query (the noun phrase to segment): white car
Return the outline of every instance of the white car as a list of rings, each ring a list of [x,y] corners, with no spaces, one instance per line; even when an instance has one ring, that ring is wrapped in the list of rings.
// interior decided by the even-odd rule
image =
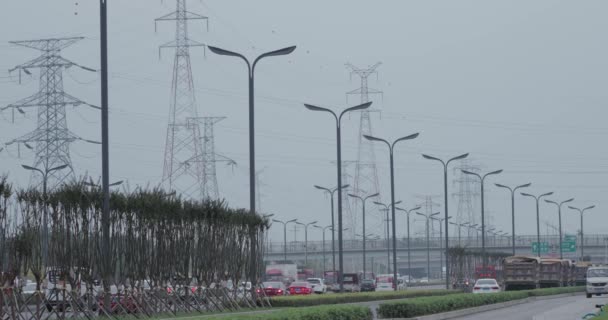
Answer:
[[[327,287],[324,283],[323,279],[317,278],[308,278],[307,281],[309,283],[312,285],[313,291],[315,293],[321,294],[327,292]]]
[[[475,284],[473,288],[473,292],[474,294],[495,293],[500,292],[500,287],[496,280],[494,279],[488,278],[484,278],[486,279],[478,279]]]

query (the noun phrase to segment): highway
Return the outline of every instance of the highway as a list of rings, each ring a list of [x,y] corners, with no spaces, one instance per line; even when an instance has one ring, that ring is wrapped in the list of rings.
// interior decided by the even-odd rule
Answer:
[[[572,296],[538,301],[517,305],[510,307],[476,314],[459,318],[453,318],[460,320],[487,320],[492,319],[511,320],[574,320],[581,319],[584,314],[597,311],[595,304],[608,304],[608,298],[603,296],[601,297],[595,297],[588,299],[583,295]]]

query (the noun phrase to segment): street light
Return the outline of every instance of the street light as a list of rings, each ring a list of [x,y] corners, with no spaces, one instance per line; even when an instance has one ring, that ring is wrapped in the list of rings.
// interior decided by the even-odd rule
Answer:
[[[402,137],[397,139],[391,143],[389,141],[379,138],[367,135],[363,135],[367,140],[379,142],[384,142],[388,146],[390,155],[390,167],[391,189],[392,216],[393,224],[392,222],[393,244],[393,277],[397,282],[397,261],[396,238],[396,225],[395,202],[395,197],[394,174],[394,148],[396,144],[401,141],[409,140],[414,139],[419,136],[419,132],[408,136]],[[397,286],[396,284],[394,290],[396,291],[398,290]]]
[[[365,225],[366,219],[365,220],[366,214],[365,210],[366,206],[366,201],[370,198],[375,197],[379,195],[379,193],[374,193],[376,194],[369,195],[365,197],[363,197],[353,194],[348,194],[348,196],[361,200],[362,204],[362,217],[363,227],[362,234],[363,242],[362,240],[363,252],[363,275],[365,279],[366,273],[366,223]]]
[[[387,256],[387,273],[390,273],[390,224],[391,220],[389,217],[389,208],[394,207],[392,203],[388,205],[384,203],[376,201],[372,202],[377,205],[385,207],[384,208],[380,210],[384,210],[386,213],[386,220],[385,218],[386,226],[386,236]],[[394,205],[400,204],[402,202],[401,200],[396,202],[395,201]]]
[[[481,218],[482,240],[482,268],[484,271],[486,266],[485,245],[485,218],[484,197],[484,181],[487,176],[492,175],[500,174],[503,170],[498,170],[487,173],[482,176],[474,172],[469,171],[465,170],[460,170],[466,174],[475,176],[480,179],[481,189]]]
[[[332,272],[336,272],[335,263],[335,233],[333,230],[335,226],[334,223],[335,223],[334,212],[334,195],[335,193],[338,189],[338,187],[331,189],[323,187],[316,185],[314,185],[314,187],[320,190],[322,190],[330,194],[331,208],[331,218],[332,240]],[[348,183],[347,185],[343,185],[341,189],[345,189],[349,187]],[[337,198],[341,199],[341,195]]]
[[[306,224],[305,223],[297,222],[298,221],[294,222],[299,225],[303,225],[305,230],[305,264],[307,267],[307,254],[308,250],[307,243],[307,230],[310,225],[314,225],[318,221],[314,221]]]
[[[545,199],[545,202],[549,203],[554,204],[558,207],[558,211],[559,229],[559,241],[560,255],[560,259],[563,259],[563,254],[562,233],[562,225],[561,212],[561,208],[564,203],[568,203],[574,201],[574,198],[570,198],[570,199],[560,202],[559,203],[554,201],[548,200]]]
[[[454,222],[450,222],[448,223],[453,225],[458,226],[458,245],[461,246],[461,229],[464,225],[466,228],[468,223],[469,225],[469,222],[459,223]]]
[[[406,213],[407,223],[407,244],[408,264],[408,283],[411,283],[411,260],[410,239],[410,212],[418,210],[422,207],[418,206],[417,207],[410,209],[409,210],[397,207],[396,209],[402,211]]]
[[[45,167],[44,171],[35,167],[30,166],[26,165],[22,165],[23,168],[30,171],[34,171],[38,172],[42,175],[43,179],[43,197],[44,201],[43,222],[43,245],[42,249],[43,257],[43,261],[45,268],[47,267],[48,247],[48,220],[47,187],[48,175],[52,172],[64,169],[69,165],[65,164],[63,165],[57,166],[49,169]]]
[[[449,266],[449,258],[448,254],[449,242],[448,213],[448,176],[447,174],[448,166],[451,161],[460,160],[466,158],[470,154],[466,153],[459,156],[449,159],[447,162],[435,157],[424,154],[422,156],[426,159],[440,162],[443,166],[444,170],[444,200],[445,216],[443,220],[445,221],[445,244],[446,252],[445,250],[446,272],[446,289],[450,289],[450,284],[449,277],[450,279]]]
[[[295,223],[297,220],[298,219],[293,219],[285,222],[280,220],[274,219],[271,220],[274,222],[283,224],[284,228],[284,260],[286,264],[287,258],[286,259],[287,253],[287,239],[286,235],[287,229],[287,224],[291,223]]]
[[[250,212],[255,213],[256,206],[255,203],[255,153],[254,107],[254,78],[255,68],[257,64],[261,59],[272,56],[278,56],[287,55],[293,52],[297,46],[293,46],[261,54],[257,58],[256,57],[252,65],[244,55],[234,52],[212,46],[207,46],[211,52],[220,55],[237,57],[243,60],[247,65],[248,69],[249,91],[249,161],[250,179],[249,184],[250,188]],[[253,249],[256,246],[252,246]]]
[[[469,230],[468,238],[470,238],[470,230],[473,229],[475,230],[476,240],[476,246],[478,245],[479,237],[478,229],[476,228],[480,225],[478,224],[473,224],[468,226]]]
[[[536,202],[536,206],[537,226],[537,249],[538,257],[542,256],[541,255],[540,231],[540,223],[539,206],[539,202],[541,198],[552,195],[554,193],[552,192],[547,192],[549,193],[542,194],[539,196],[535,196],[531,194],[527,193],[521,193],[521,195],[529,197],[534,198]]]
[[[426,232],[427,252],[427,277],[430,281],[431,277],[430,272],[430,251],[429,226],[429,222],[431,218],[432,217],[440,214],[440,212],[437,212],[432,214],[426,215],[419,212],[415,213],[426,218]]]
[[[580,214],[581,237],[581,261],[583,261],[584,257],[584,242],[583,223],[583,215],[586,210],[589,210],[595,208],[595,205],[594,205],[581,209],[573,206],[569,206],[570,209],[578,211]]]
[[[341,142],[341,120],[344,114],[353,111],[366,109],[371,106],[372,102],[369,102],[355,106],[347,108],[338,115],[333,111],[329,109],[308,104],[304,104],[306,108],[313,111],[319,111],[331,113],[336,121],[337,149],[337,185],[339,189],[342,189],[342,177]],[[343,273],[343,245],[342,222],[343,218],[342,213],[342,198],[341,194],[338,198],[338,234],[339,256],[339,269],[341,276]],[[339,288],[340,292],[344,292],[342,277],[339,278]]]
[[[517,186],[514,188],[501,184],[496,183],[495,185],[498,187],[506,189],[510,191],[511,195],[512,217],[512,253],[514,257],[516,253],[515,242],[515,234],[516,236],[515,229],[515,205],[514,201],[515,197],[515,193],[518,189],[523,188],[525,188],[531,186],[531,183],[529,183]]]
[[[323,272],[327,271],[326,266],[326,260],[325,240],[325,231],[332,228],[332,225],[330,225],[323,227],[316,225],[312,226],[314,227],[322,230],[323,238],[323,243],[322,247],[323,251]],[[335,272],[335,268],[331,271]],[[333,234],[333,229],[332,232]]]
[[[447,221],[446,218],[430,218],[439,222],[440,228],[440,250],[441,254],[440,255],[440,279],[444,278],[443,277],[443,249],[441,241],[443,239],[442,222]],[[449,276],[447,264],[448,263],[447,258],[447,252],[448,248],[446,247],[445,255],[446,257],[446,280],[449,280]],[[448,220],[452,218],[453,217],[449,216],[447,218]]]

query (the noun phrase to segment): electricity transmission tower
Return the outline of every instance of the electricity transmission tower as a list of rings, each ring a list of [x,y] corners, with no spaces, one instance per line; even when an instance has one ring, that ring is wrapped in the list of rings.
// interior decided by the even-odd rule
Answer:
[[[372,143],[363,137],[363,135],[373,135],[370,113],[378,110],[365,110],[360,112],[360,123],[357,140],[358,140],[358,151],[357,160],[355,163],[355,169],[353,193],[360,195],[379,193],[380,192],[376,162],[374,147]],[[353,74],[360,78],[360,88],[347,92],[347,97],[350,95],[360,95],[360,103],[369,102],[369,94],[382,94],[382,92],[368,87],[368,79],[370,75],[377,73],[376,69],[382,64],[379,62],[374,65],[365,69],[358,68],[348,62],[346,66],[351,72],[351,78]],[[345,219],[346,225],[352,233],[359,229],[359,222],[362,212],[360,201],[353,201],[347,196],[345,201],[350,202],[350,211],[345,211]],[[380,196],[377,201],[381,201]]]
[[[86,105],[98,109],[100,109],[64,92],[63,79],[63,70],[72,67],[77,67],[89,71],[96,72],[95,70],[85,67],[64,58],[60,54],[62,50],[83,39],[79,37],[73,37],[9,42],[12,44],[38,50],[42,52],[41,56],[13,68],[9,72],[18,70],[21,78],[21,72],[31,75],[30,69],[40,69],[39,81],[39,91],[33,95],[0,109],[0,111],[8,109],[17,110],[20,114],[25,114],[27,108],[37,108],[37,128],[33,131],[6,143],[6,145],[17,144],[23,144],[36,152],[33,167],[46,171],[56,166],[69,165],[66,169],[53,171],[49,173],[47,181],[47,189],[52,190],[64,183],[74,172],[69,148],[71,143],[75,141],[96,142],[84,139],[76,135],[68,129],[66,110],[66,106],[73,106]],[[35,186],[41,184],[42,176],[37,173],[33,173],[30,179],[30,184]],[[35,143],[35,147],[31,147],[30,143]]]
[[[189,38],[188,25],[190,20],[203,20],[208,23],[207,17],[187,11],[186,0],[176,0],[176,11],[156,19],[155,22],[166,21],[174,21],[176,25],[175,40],[162,45],[159,49],[170,48],[175,48],[174,63],[169,120],[167,131],[162,182],[168,189],[174,189],[187,198],[202,199],[218,199],[219,195],[216,172],[216,159],[213,130],[213,125],[223,118],[213,117],[198,117],[191,63],[190,52],[190,47],[204,47],[204,45]],[[233,163],[235,162],[226,158],[218,161],[226,161]],[[201,121],[203,128],[203,134],[201,135]]]
[[[477,212],[478,200],[480,195],[479,190],[480,188],[478,179],[474,179],[473,175],[463,174],[462,170],[478,173],[480,172],[479,166],[473,165],[469,159],[463,159],[458,166],[453,169],[455,174],[459,174],[459,179],[455,180],[454,183],[458,183],[460,190],[452,195],[458,197],[458,201],[457,220],[459,223],[468,222],[472,225],[477,223],[479,219]]]
[[[424,196],[420,195],[416,195],[417,198],[421,198],[425,201],[419,205],[424,211],[427,216],[429,216],[434,213],[437,212],[438,208],[442,206],[441,205],[440,203],[434,201],[434,198],[439,198],[442,196],[440,195],[428,195]],[[431,231],[431,235],[434,235],[435,231],[434,227],[434,223],[431,223],[430,226]]]

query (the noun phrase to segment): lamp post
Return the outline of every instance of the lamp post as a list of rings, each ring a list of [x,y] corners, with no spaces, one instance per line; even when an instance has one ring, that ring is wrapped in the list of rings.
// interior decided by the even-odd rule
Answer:
[[[297,221],[294,223],[304,226],[305,232],[305,264],[307,267],[307,254],[308,250],[307,243],[307,230],[310,225],[314,225],[318,221],[314,221],[306,224]]]
[[[368,102],[356,106],[347,108],[338,115],[333,111],[329,109],[308,104],[305,104],[305,107],[313,111],[319,111],[331,113],[335,119],[336,123],[337,149],[337,185],[338,189],[342,189],[342,179],[341,172],[342,168],[341,151],[341,120],[344,114],[353,111],[366,109],[371,106],[372,102]],[[343,223],[342,208],[342,197],[341,194],[338,198],[338,224],[339,268],[340,275],[343,275],[343,234],[342,227]],[[342,276],[339,276],[339,288],[340,292],[344,292],[344,289]]]
[[[327,271],[326,266],[326,259],[325,240],[325,232],[328,228],[332,228],[332,225],[330,225],[323,227],[315,225],[313,227],[317,228],[322,230],[323,238],[323,243],[322,247],[323,251],[323,272]],[[333,271],[335,271],[334,269]]]
[[[594,205],[581,209],[573,206],[569,206],[570,209],[578,211],[580,214],[580,219],[581,239],[581,261],[583,261],[584,257],[584,242],[583,223],[583,216],[586,210],[589,210],[595,208],[595,205]]]
[[[513,188],[510,187],[505,185],[496,183],[495,185],[498,187],[506,189],[510,191],[511,195],[512,218],[512,253],[515,257],[516,252],[515,245],[515,234],[516,236],[515,229],[515,203],[514,201],[515,197],[515,193],[518,189],[523,188],[525,188],[531,186],[531,183],[529,183],[517,186]]]
[[[537,227],[537,252],[539,258],[541,255],[540,231],[540,224],[539,205],[539,201],[544,197],[549,196],[553,194],[553,192],[549,192],[547,193],[542,194],[539,196],[535,196],[531,194],[527,193],[521,193],[521,195],[529,197],[534,198],[536,202],[536,207]]]
[[[574,198],[570,198],[570,199],[560,202],[559,203],[554,201],[548,200],[545,199],[545,202],[553,204],[557,206],[558,207],[558,211],[559,231],[559,241],[560,255],[560,259],[564,259],[563,258],[562,229],[561,208],[564,203],[568,203],[574,201]]]
[[[478,228],[479,224],[473,224],[468,226],[469,230],[468,238],[470,238],[470,231],[471,229],[475,230],[476,242],[476,247],[478,244],[479,239],[478,235],[478,231],[477,226]]]
[[[462,223],[448,222],[453,225],[458,226],[458,244],[460,247],[461,243],[461,229],[463,226],[467,227],[468,222]]]
[[[335,232],[333,231],[335,227],[334,222],[335,224],[334,211],[334,196],[335,192],[340,189],[338,187],[331,189],[323,187],[316,185],[314,185],[314,187],[320,190],[322,190],[330,194],[331,208],[331,218],[332,240],[332,271],[334,272],[336,271],[335,256]],[[347,185],[343,185],[341,189],[345,189],[349,187],[348,183]],[[340,199],[341,197],[342,196],[337,197]]]
[[[391,207],[395,207],[391,204],[388,205],[384,203],[375,201],[373,203],[377,205],[385,207],[382,210],[386,212],[386,220],[385,218],[386,226],[386,234],[387,256],[387,273],[390,273],[390,252],[391,254],[390,247],[390,224],[391,220],[389,217],[389,211]],[[393,204],[395,205],[399,204],[403,201],[398,201]]]
[[[481,189],[481,218],[482,240],[482,267],[485,271],[486,264],[485,247],[485,218],[484,197],[484,182],[486,177],[492,175],[500,174],[504,170],[498,170],[487,173],[483,176],[474,172],[464,170],[461,171],[466,174],[475,176],[480,179]]]
[[[420,133],[416,133],[411,135],[403,137],[397,139],[391,143],[386,140],[371,136],[367,135],[363,135],[366,139],[372,141],[383,142],[387,145],[389,149],[390,159],[390,169],[391,191],[392,215],[393,225],[392,223],[393,243],[393,277],[396,284],[397,276],[397,261],[396,238],[396,225],[395,202],[395,197],[394,174],[394,150],[395,144],[401,141],[409,140],[417,138]],[[398,291],[397,284],[393,290]]]
[[[49,239],[48,228],[48,218],[47,189],[48,175],[53,172],[67,168],[69,166],[66,164],[58,166],[51,168],[45,168],[44,171],[35,167],[30,166],[26,165],[22,165],[23,168],[27,170],[39,172],[43,178],[43,197],[44,201],[43,222],[43,233],[42,237],[43,241],[42,246],[42,258],[45,268],[48,266],[48,243]]]
[[[429,222],[431,218],[432,217],[440,214],[440,212],[438,212],[428,215],[423,214],[419,212],[416,212],[416,214],[420,215],[426,218],[426,232],[427,252],[427,277],[430,281],[431,277],[430,270],[430,251],[429,226]]]
[[[409,210],[397,207],[396,209],[402,211],[406,213],[407,223],[407,227],[406,225],[407,231],[407,236],[408,266],[408,283],[411,283],[411,260],[410,239],[410,212],[418,210],[422,207],[418,206],[417,207],[410,209]]]
[[[280,220],[274,219],[271,220],[274,222],[283,224],[284,228],[284,259],[285,263],[287,260],[286,255],[287,257],[287,239],[286,235],[287,231],[287,225],[290,223],[294,223],[298,220],[296,219],[294,219],[286,221],[285,222]]]
[[[348,194],[350,197],[358,199],[362,202],[362,222],[363,226],[362,235],[363,259],[363,274],[365,279],[366,273],[366,218],[366,214],[365,210],[366,206],[366,201],[370,198],[375,197],[379,195],[379,193],[374,193],[376,194],[369,195],[365,197],[363,197],[353,194]]]
[[[486,230],[486,235],[492,234],[495,229],[496,231],[496,228],[491,228]]]
[[[254,97],[254,83],[255,67],[260,60],[267,57],[276,56],[281,56],[291,54],[296,48],[296,46],[292,46],[277,50],[264,53],[255,58],[252,65],[250,62],[244,55],[216,47],[212,46],[207,46],[211,52],[220,55],[236,57],[242,59],[247,65],[248,69],[249,91],[249,148],[250,190],[250,212],[254,213],[256,208],[255,203],[255,153],[255,136]]]
[[[441,254],[440,255],[440,279],[443,279],[443,249],[441,241],[443,238],[443,232],[442,221],[443,223],[446,218],[430,218],[439,222],[440,230],[440,250]],[[447,252],[448,248],[447,246],[445,250],[446,262],[446,279],[449,280],[449,277],[447,263],[448,263],[447,258]],[[449,220],[452,216],[448,216],[447,218]]]
[[[445,216],[443,220],[445,221],[445,245],[446,277],[446,289],[450,288],[449,277],[450,279],[449,266],[449,260],[448,251],[449,245],[448,241],[449,237],[448,219],[448,175],[447,177],[448,166],[451,161],[460,160],[466,158],[470,154],[466,153],[459,156],[452,158],[447,161],[444,161],[436,157],[430,156],[425,154],[421,155],[426,159],[440,162],[443,166],[444,172],[444,200]]]

